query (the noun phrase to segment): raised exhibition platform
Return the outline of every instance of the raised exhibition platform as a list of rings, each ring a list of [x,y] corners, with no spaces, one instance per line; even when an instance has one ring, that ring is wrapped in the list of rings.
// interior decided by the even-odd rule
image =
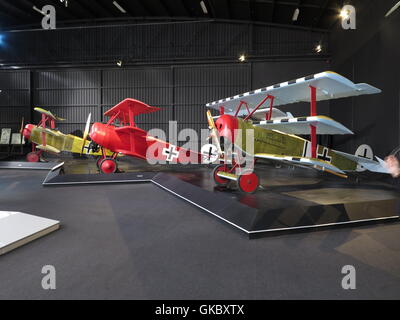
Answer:
[[[290,180],[282,181],[282,177],[276,177],[277,181],[282,182],[253,194],[248,195],[233,191],[225,191],[214,187],[207,170],[194,173],[180,172],[165,173],[155,172],[137,172],[119,173],[110,175],[96,174],[60,174],[63,168],[59,167],[49,173],[43,182],[44,186],[123,183],[152,183],[201,209],[251,237],[287,232],[313,230],[320,228],[369,223],[376,223],[399,220],[400,204],[399,192],[393,187],[385,183],[369,184],[362,184],[350,183],[345,180],[305,180],[292,174]]]
[[[17,161],[0,161],[0,169],[16,169],[37,170],[50,170],[56,166],[59,165],[63,166],[63,163],[57,162],[37,162]]]

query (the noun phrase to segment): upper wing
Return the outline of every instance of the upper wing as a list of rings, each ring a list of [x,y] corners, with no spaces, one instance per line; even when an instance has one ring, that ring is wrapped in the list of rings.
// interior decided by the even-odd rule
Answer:
[[[274,130],[278,130],[286,133],[298,135],[306,135],[310,134],[310,124],[316,127],[318,135],[332,135],[353,134],[353,132],[338,122],[328,117],[324,116],[311,116],[309,117],[303,117],[287,119],[267,120],[261,121],[257,123],[255,121],[253,124],[267,129]]]
[[[290,81],[263,88],[209,103],[207,103],[206,107],[217,109],[223,106],[226,113],[234,113],[240,101],[245,101],[249,106],[250,111],[256,107],[268,94],[274,97],[274,107],[299,102],[310,102],[310,86],[317,87],[317,93],[316,100],[321,101],[368,94],[373,94],[380,93],[381,90],[365,83],[355,84],[348,79],[334,72],[328,71]]]
[[[104,116],[112,117],[112,116],[116,115],[116,118],[126,123],[129,123],[130,116],[134,117],[140,114],[144,114],[154,112],[160,110],[160,108],[150,106],[140,101],[131,98],[127,98],[122,101],[104,113]]]
[[[333,165],[327,162],[322,160],[304,157],[297,157],[281,155],[270,154],[264,153],[260,153],[253,156],[256,158],[271,160],[286,163],[293,165],[300,166],[304,166],[327,172],[344,178],[348,178],[345,172]]]
[[[53,114],[49,111],[38,107],[35,107],[34,110],[38,112],[46,115],[52,119],[54,120],[61,121],[65,121],[66,119],[58,117]]]

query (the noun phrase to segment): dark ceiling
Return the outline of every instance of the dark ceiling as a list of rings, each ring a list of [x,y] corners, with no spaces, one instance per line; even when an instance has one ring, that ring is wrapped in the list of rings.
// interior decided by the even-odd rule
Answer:
[[[119,0],[115,1],[127,12],[123,13],[113,4],[114,0],[4,0],[0,0],[0,26],[4,29],[27,27],[40,27],[42,17],[41,13],[34,10],[34,6],[40,9],[47,4],[55,5],[58,24],[76,24],[80,22],[91,23],[96,23],[125,20],[144,19],[148,20],[207,19],[239,20],[302,26],[309,28],[330,29],[338,19],[338,15],[343,2],[339,0],[203,0],[208,13],[204,13],[199,0]],[[300,8],[297,22],[292,20],[296,8]],[[69,3],[65,7],[65,1]]]

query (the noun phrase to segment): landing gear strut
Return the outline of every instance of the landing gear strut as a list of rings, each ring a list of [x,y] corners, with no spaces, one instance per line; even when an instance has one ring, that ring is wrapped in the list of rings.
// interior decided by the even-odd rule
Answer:
[[[245,171],[241,170],[240,166],[237,164],[232,167],[228,167],[228,166],[224,164],[220,164],[214,168],[213,173],[213,178],[215,183],[219,186],[227,187],[231,181],[236,181],[236,184],[239,191],[245,193],[252,193],[256,192],[260,184],[260,180],[257,174],[253,171]],[[226,173],[227,178],[218,175],[218,173]],[[235,173],[235,168],[238,168],[239,174]]]

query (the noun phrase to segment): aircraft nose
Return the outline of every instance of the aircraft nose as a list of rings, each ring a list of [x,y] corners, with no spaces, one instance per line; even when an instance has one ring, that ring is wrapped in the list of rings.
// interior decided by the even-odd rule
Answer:
[[[22,133],[24,138],[28,140],[30,140],[31,134],[34,127],[35,126],[31,124],[27,124],[24,129]]]
[[[228,115],[224,115],[217,119],[217,120],[215,124],[220,137],[222,137],[231,141],[233,141],[233,138],[235,134],[235,130],[238,129],[238,122],[236,118],[232,116]]]
[[[105,130],[102,130],[103,125],[100,123],[93,123],[89,135],[92,141],[99,145],[103,145],[104,135]]]

